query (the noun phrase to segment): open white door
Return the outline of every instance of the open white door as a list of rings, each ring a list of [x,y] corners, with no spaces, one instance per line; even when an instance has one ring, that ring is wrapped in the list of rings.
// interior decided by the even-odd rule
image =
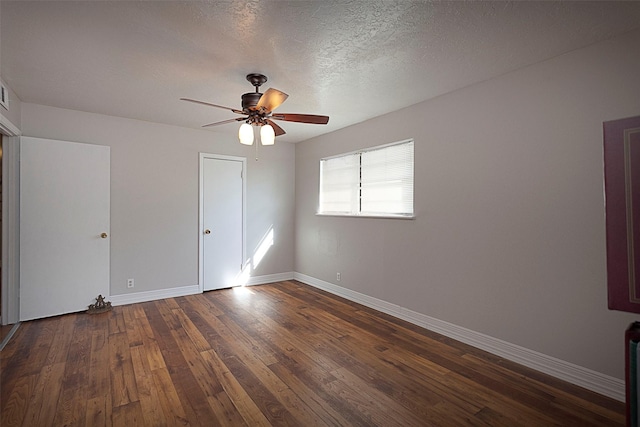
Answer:
[[[236,285],[242,270],[243,262],[244,197],[243,172],[245,160],[241,158],[223,157],[203,157],[201,159],[201,222],[202,226],[201,235],[202,250],[203,286],[205,291],[230,287]]]
[[[27,320],[86,310],[99,294],[109,296],[110,147],[33,138],[21,137],[20,200],[20,320]]]

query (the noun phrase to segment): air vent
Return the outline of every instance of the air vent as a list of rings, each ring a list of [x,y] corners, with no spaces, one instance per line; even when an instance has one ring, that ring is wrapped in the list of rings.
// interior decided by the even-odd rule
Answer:
[[[5,109],[9,110],[9,95],[8,90],[5,85],[0,83],[0,105],[2,105]]]

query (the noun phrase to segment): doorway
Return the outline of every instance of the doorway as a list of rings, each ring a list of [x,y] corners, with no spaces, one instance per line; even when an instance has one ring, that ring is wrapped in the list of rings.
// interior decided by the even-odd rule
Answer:
[[[3,202],[2,191],[2,158],[3,154],[2,147],[3,134],[0,132],[0,242],[2,241],[2,206]],[[0,244],[0,288],[2,288],[3,279],[2,278],[2,245]],[[2,310],[2,292],[0,292],[0,318],[1,320],[3,315]],[[4,323],[0,322],[0,325]]]
[[[207,154],[201,154],[200,159],[200,285],[202,291],[226,288],[238,285],[242,274],[245,256],[245,182],[246,158]]]

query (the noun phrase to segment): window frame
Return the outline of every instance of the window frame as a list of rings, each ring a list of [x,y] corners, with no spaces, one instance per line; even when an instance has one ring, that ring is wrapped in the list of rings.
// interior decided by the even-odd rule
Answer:
[[[412,220],[416,218],[415,207],[415,142],[414,138],[409,138],[404,140],[394,142],[338,154],[321,158],[319,162],[318,178],[318,196],[317,201],[316,216],[339,217],[364,218],[404,219]],[[412,179],[413,181],[411,190],[413,193],[412,210],[412,214],[366,213],[367,214],[347,212],[343,213],[337,212],[320,212],[322,192],[322,162],[328,160],[356,155],[360,155],[359,168],[362,168],[362,154],[394,146],[402,145],[404,144],[413,144],[413,164],[411,165]],[[358,177],[358,192],[360,198],[362,193],[362,177]],[[358,209],[360,212],[362,205],[360,200]]]

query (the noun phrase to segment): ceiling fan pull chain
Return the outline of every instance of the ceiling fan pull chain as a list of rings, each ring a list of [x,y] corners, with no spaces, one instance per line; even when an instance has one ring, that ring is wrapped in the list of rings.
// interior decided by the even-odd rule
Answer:
[[[258,145],[259,145],[258,141],[255,141],[255,152],[256,150],[255,157],[255,161],[258,161]]]

